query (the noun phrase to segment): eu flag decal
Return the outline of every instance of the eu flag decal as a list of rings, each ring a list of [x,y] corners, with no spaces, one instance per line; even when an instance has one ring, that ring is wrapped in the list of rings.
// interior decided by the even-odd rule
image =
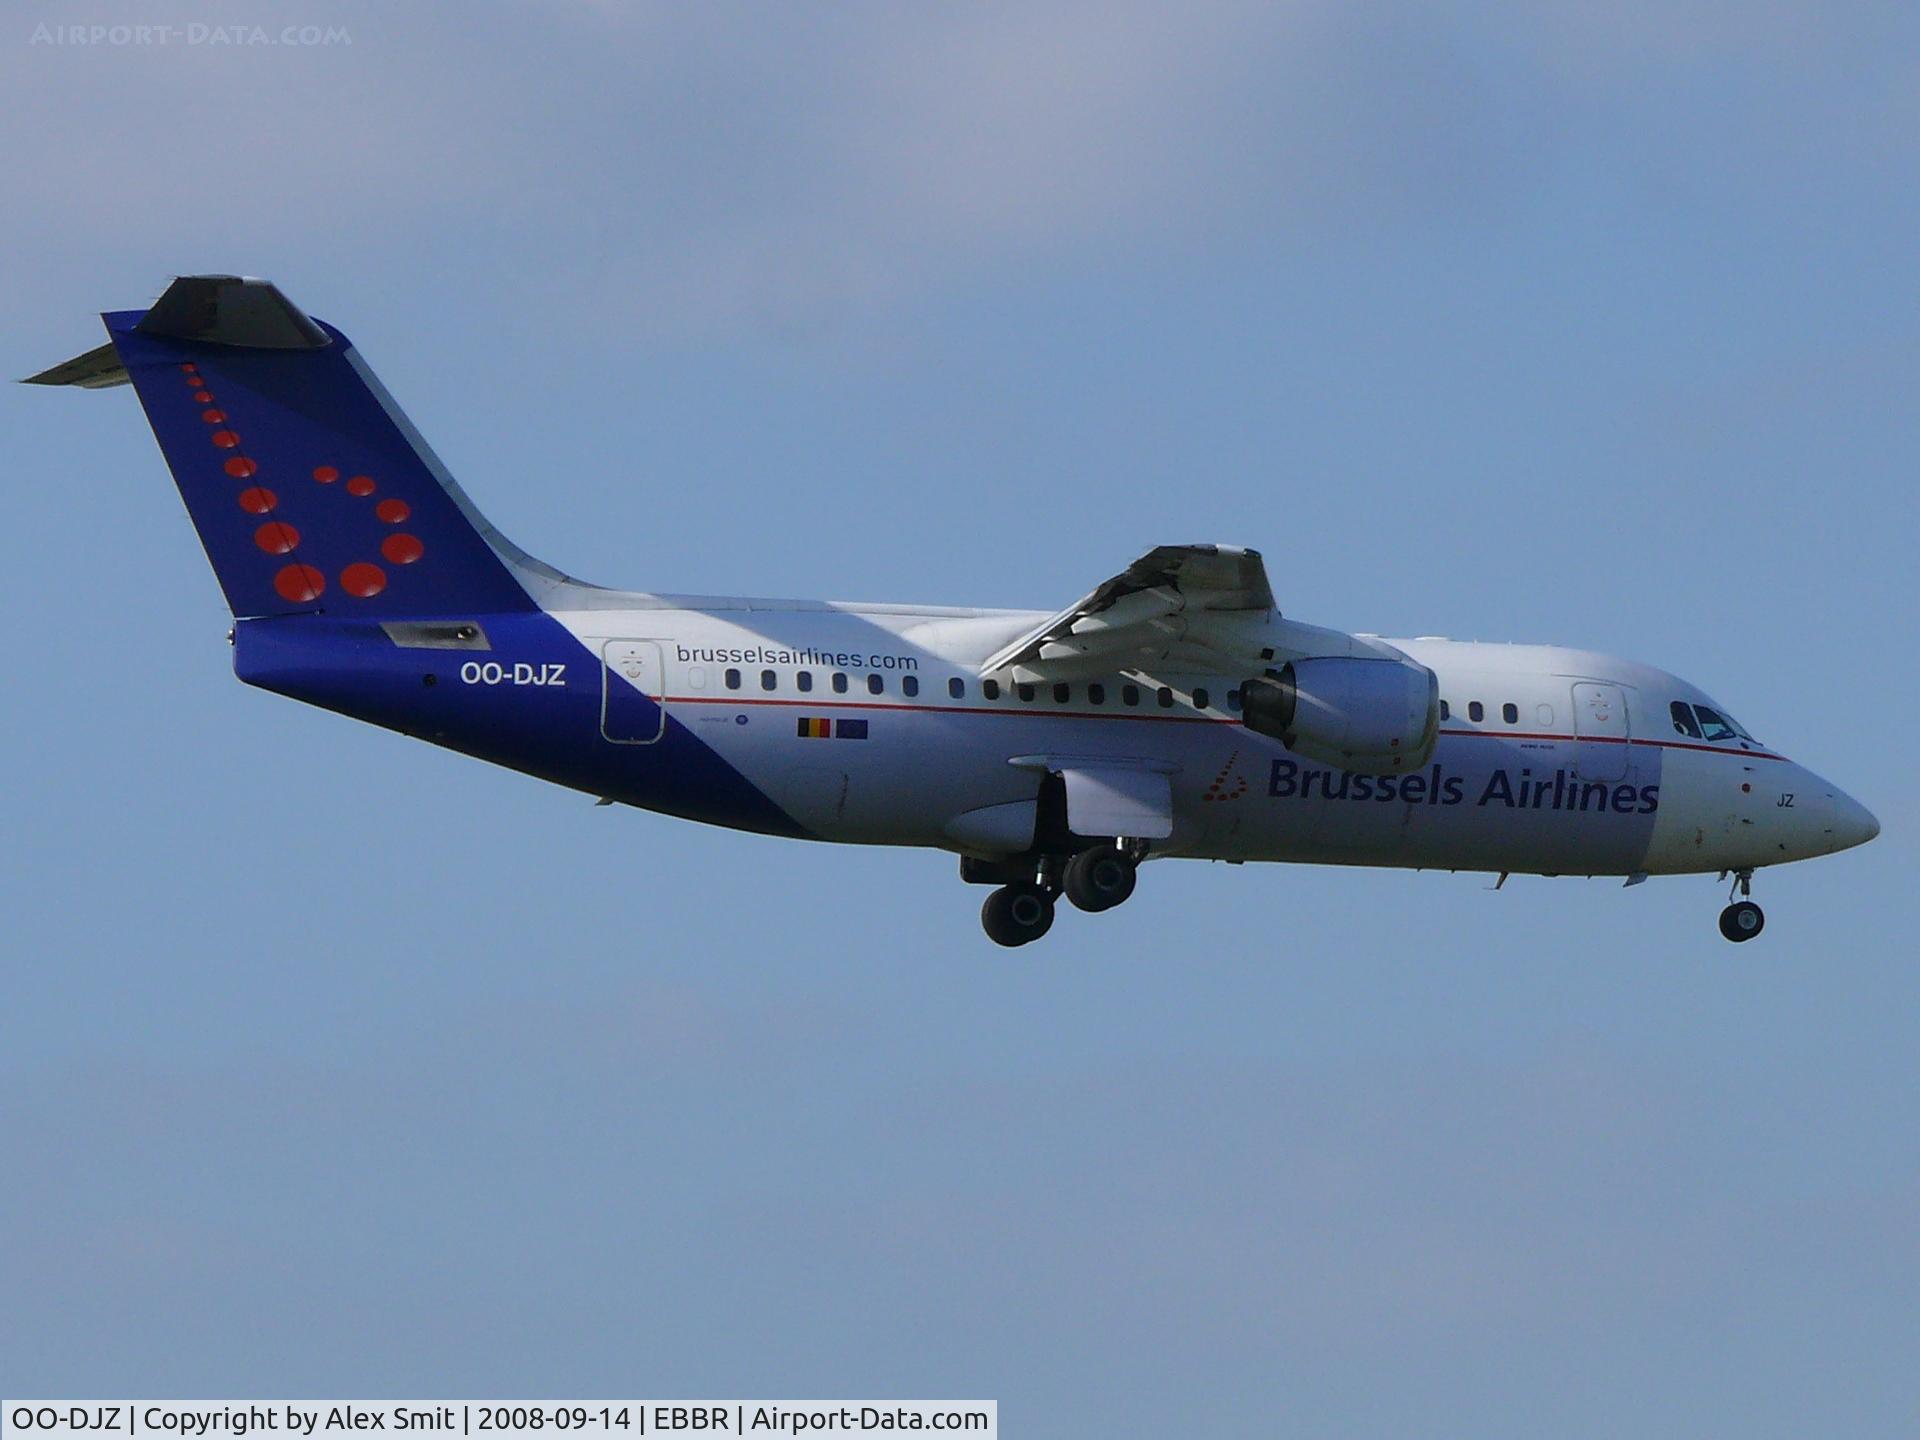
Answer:
[[[868,721],[864,719],[843,719],[836,721],[837,738],[865,740],[868,736]]]

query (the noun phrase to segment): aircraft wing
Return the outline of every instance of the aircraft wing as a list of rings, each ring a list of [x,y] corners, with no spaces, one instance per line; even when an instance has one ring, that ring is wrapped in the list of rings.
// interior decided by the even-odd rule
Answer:
[[[1179,669],[1231,668],[1273,657],[1264,633],[1275,614],[1275,601],[1258,551],[1219,545],[1159,546],[1061,612],[988,658],[979,669],[982,675],[1012,669],[1017,680],[1051,680],[1158,665]]]

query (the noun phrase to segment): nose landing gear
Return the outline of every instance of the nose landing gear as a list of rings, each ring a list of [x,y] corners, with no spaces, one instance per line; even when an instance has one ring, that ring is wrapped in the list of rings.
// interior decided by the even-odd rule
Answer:
[[[1727,940],[1737,943],[1747,941],[1759,935],[1764,927],[1765,920],[1763,910],[1749,898],[1753,871],[1749,868],[1736,872],[1733,892],[1743,897],[1729,904],[1722,912],[1719,919],[1720,932]]]

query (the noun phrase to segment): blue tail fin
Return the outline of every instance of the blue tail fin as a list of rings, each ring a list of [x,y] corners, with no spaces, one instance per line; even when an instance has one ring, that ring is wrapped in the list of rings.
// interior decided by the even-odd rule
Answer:
[[[537,609],[518,575],[517,554],[482,520],[340,331],[306,317],[264,281],[211,276],[178,278],[150,310],[105,314],[113,351],[97,351],[34,379],[95,386],[132,381],[233,613],[243,617],[322,612],[371,618],[448,616]]]

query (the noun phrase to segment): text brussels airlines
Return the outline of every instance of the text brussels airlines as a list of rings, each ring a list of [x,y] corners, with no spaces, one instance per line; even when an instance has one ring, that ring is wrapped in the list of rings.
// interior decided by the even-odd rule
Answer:
[[[1437,764],[1425,771],[1402,776],[1374,776],[1307,767],[1287,758],[1272,761],[1268,793],[1271,798],[1366,802],[1395,802],[1453,807],[1466,803],[1468,791],[1466,778],[1448,774]],[[1480,807],[1495,806],[1604,814],[1651,814],[1658,810],[1659,786],[1582,780],[1561,768],[1539,778],[1523,768],[1516,777],[1503,768],[1493,770],[1472,803]]]

